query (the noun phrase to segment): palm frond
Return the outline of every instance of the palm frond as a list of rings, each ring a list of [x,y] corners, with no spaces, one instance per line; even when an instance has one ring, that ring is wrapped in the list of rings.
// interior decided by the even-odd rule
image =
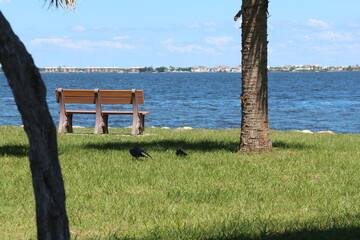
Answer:
[[[45,1],[50,1],[50,6],[54,5],[54,3],[57,8],[60,6],[64,8],[69,8],[73,9],[75,8],[75,4],[76,0],[47,0]]]

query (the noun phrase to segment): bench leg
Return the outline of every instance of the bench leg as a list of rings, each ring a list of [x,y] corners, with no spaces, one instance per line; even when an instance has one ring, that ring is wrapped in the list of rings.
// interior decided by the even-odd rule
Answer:
[[[140,128],[141,123],[140,120],[140,116],[142,115],[133,114],[133,121],[131,135],[137,135],[137,132]]]
[[[139,134],[143,135],[142,134],[144,133],[145,127],[145,115],[141,114],[140,115],[140,121]]]
[[[108,115],[97,114],[96,117],[95,127],[94,134],[100,134],[100,129],[104,130],[103,131],[103,133],[107,134],[108,132]]]
[[[108,128],[108,119],[109,115],[103,115],[103,121],[104,125],[102,126],[103,132],[103,134],[107,134],[109,133]]]
[[[61,112],[60,113],[59,124],[58,129],[58,133],[59,133],[63,134],[64,132],[67,120],[67,119],[66,115]]]
[[[74,114],[69,114],[65,115],[65,114],[60,116],[58,131],[58,133],[59,133],[63,134],[65,131],[65,127],[68,133],[72,133],[73,131],[72,123],[73,115]]]
[[[65,126],[64,128],[64,123],[61,118],[62,117],[60,117],[58,129],[58,133],[59,133],[63,134],[64,132],[64,130]]]
[[[68,133],[73,133],[73,123],[72,125],[73,121],[73,114],[69,114],[67,115],[66,128]]]

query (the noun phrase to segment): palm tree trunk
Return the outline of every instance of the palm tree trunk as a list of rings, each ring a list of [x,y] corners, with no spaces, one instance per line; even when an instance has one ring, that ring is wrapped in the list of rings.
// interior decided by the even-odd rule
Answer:
[[[29,158],[36,204],[36,215],[38,239],[56,239],[63,240],[70,239],[68,221],[65,204],[65,190],[58,158],[56,130],[53,121],[49,112],[46,100],[46,89],[39,72],[33,61],[31,55],[26,51],[25,47],[12,30],[9,24],[0,11],[0,61],[12,91],[23,121],[24,127],[28,137],[30,148],[30,154]]]
[[[272,147],[269,130],[268,109],[268,88],[267,65],[267,22],[268,0],[243,0],[242,7],[242,94],[241,94],[242,118],[240,142],[238,152],[266,152],[271,151]]]

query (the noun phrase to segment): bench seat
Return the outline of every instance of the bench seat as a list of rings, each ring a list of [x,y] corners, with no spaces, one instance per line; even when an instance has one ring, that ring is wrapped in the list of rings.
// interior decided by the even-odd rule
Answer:
[[[102,111],[102,114],[113,115],[132,115],[133,113],[133,111]],[[96,111],[82,110],[66,110],[66,113],[69,114],[96,114]],[[148,111],[139,111],[139,114],[144,115],[150,114],[152,112]]]

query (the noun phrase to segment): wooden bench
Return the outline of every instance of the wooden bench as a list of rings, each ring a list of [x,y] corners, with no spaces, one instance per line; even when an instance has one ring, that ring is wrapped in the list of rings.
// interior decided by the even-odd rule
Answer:
[[[139,104],[144,104],[144,98],[143,91],[134,89],[130,90],[98,90],[100,89],[88,90],[66,89],[59,88],[55,90],[56,100],[60,106],[60,117],[58,131],[60,133],[64,133],[66,128],[68,133],[72,133],[73,129],[72,122],[74,114],[94,114],[96,118],[94,134],[100,134],[100,128],[106,135],[108,132],[108,121],[109,115],[133,115],[132,129],[131,134],[136,135],[138,130],[139,134],[144,133],[145,116],[151,112],[147,111],[139,111]],[[132,111],[107,111],[103,110],[103,104],[132,104]],[[97,107],[93,110],[70,110],[66,109],[66,104],[92,104]]]

